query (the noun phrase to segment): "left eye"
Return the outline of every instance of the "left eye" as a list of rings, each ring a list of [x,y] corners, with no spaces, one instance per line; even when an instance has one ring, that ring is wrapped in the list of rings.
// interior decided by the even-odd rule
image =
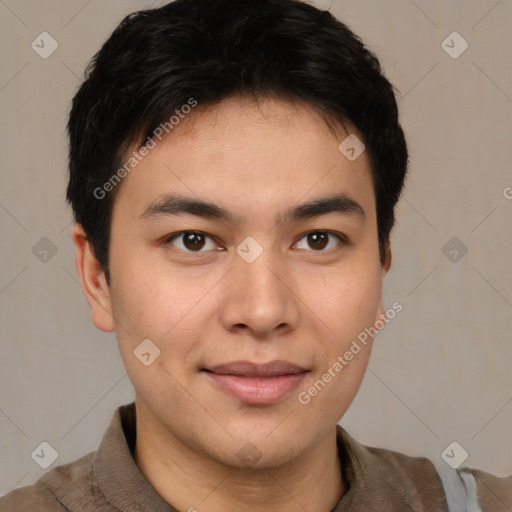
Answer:
[[[333,236],[337,238],[339,242],[343,242],[342,237],[334,233],[327,231],[314,231],[309,233],[308,233],[301,238],[297,244],[299,244],[301,240],[306,239],[306,243],[311,247],[314,248],[315,252],[322,252],[326,247],[329,243],[329,237]],[[297,247],[301,249],[304,247]],[[333,248],[332,246],[328,248]]]
[[[188,231],[184,231],[169,236],[164,242],[170,243],[174,246],[186,252],[206,252],[201,249],[216,249],[221,250],[211,237],[202,232]],[[300,242],[305,239],[310,248],[313,248],[315,252],[322,252],[326,247],[330,249],[337,246],[327,247],[330,241],[329,237],[336,237],[341,244],[344,241],[340,235],[327,231],[312,231],[302,236],[296,244],[299,249],[305,249],[299,246]],[[208,238],[211,242],[211,246],[208,248],[206,241]],[[176,246],[173,242],[177,239],[180,243]]]

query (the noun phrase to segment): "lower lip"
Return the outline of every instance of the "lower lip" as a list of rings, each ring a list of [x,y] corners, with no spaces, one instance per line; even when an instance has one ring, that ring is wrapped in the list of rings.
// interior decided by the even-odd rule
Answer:
[[[260,405],[277,403],[287,395],[297,388],[306,376],[307,372],[295,374],[264,378],[246,377],[213,373],[209,372],[203,372],[223,389],[236,397],[244,403],[252,405]]]

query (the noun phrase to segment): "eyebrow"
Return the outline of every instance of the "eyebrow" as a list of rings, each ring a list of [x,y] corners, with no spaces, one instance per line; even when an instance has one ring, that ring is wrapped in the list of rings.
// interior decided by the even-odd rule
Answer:
[[[209,219],[219,220],[233,225],[240,217],[215,203],[176,194],[165,194],[160,196],[148,206],[140,216],[139,219],[151,219],[163,216],[177,216],[183,214],[187,214]],[[284,224],[334,213],[343,215],[359,217],[361,221],[366,222],[366,217],[362,206],[354,199],[344,193],[337,194],[318,198],[293,206],[276,216],[275,220],[276,224]]]

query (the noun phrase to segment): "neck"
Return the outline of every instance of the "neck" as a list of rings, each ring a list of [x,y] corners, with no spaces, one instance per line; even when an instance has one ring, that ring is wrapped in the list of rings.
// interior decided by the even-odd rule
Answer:
[[[137,439],[134,455],[135,462],[147,480],[164,500],[180,511],[237,512],[243,511],[260,512],[302,512],[307,509],[319,512],[331,512],[346,491],[337,447],[335,430],[311,450],[282,467],[269,469],[242,469],[228,466],[194,451],[174,436],[157,426],[137,421]]]

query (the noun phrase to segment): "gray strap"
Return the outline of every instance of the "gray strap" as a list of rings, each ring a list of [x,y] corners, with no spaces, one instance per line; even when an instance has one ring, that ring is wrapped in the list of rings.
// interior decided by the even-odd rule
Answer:
[[[448,512],[483,512],[478,501],[477,490],[477,484],[472,474],[466,470],[455,470],[446,465],[443,460],[443,463],[434,463],[444,488],[446,496],[446,500],[448,505]]]

